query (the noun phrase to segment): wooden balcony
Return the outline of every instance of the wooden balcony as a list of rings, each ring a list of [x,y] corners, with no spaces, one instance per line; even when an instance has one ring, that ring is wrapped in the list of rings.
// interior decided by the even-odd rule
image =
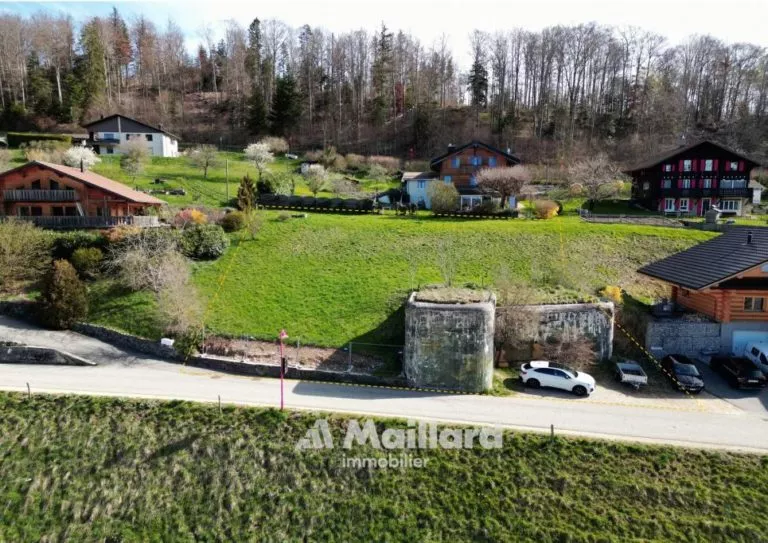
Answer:
[[[141,227],[156,227],[160,226],[159,220],[157,216],[20,216],[16,217],[6,217],[32,222],[36,225],[44,228],[59,229],[109,228],[118,226],[129,225]]]
[[[44,190],[34,189],[32,190],[7,190],[3,191],[3,198],[5,201],[24,202],[70,202],[79,200],[79,194],[73,190]]]

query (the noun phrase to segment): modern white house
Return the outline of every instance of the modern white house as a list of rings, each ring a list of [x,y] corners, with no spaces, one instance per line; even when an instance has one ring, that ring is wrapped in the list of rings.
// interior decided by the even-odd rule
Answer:
[[[149,150],[150,155],[164,157],[176,157],[179,155],[178,144],[180,138],[162,129],[162,125],[155,127],[131,118],[118,114],[114,114],[83,125],[88,130],[89,136],[86,144],[94,150],[97,154],[106,155],[120,154],[120,146],[131,141],[140,141],[145,143]]]

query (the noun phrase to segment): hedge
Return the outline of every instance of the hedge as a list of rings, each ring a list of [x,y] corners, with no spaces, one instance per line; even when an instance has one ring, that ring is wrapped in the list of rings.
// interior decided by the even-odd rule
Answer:
[[[287,196],[271,194],[260,194],[257,202],[264,207],[272,207],[294,209],[310,209],[334,211],[347,211],[370,212],[374,210],[374,202],[370,199],[317,198],[310,196]]]
[[[60,141],[71,145],[72,141],[72,137],[64,134],[38,133],[8,132],[7,137],[8,146],[12,148],[18,148],[23,143],[27,143],[33,141]]]

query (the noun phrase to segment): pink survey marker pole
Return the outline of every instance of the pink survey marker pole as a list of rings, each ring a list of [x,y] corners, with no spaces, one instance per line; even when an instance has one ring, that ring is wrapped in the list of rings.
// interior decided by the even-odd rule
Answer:
[[[284,378],[286,367],[286,360],[284,354],[284,340],[288,338],[288,335],[284,328],[279,333],[280,347],[280,409],[283,410],[284,408]]]

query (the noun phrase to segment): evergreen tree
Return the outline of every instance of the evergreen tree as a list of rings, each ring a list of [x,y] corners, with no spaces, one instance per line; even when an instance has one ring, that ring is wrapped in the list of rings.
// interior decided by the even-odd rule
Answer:
[[[259,135],[265,132],[268,128],[267,117],[267,108],[261,88],[254,88],[248,104],[248,126],[249,132],[253,135]]]
[[[82,55],[77,66],[77,75],[82,82],[82,101],[79,105],[81,109],[81,116],[101,96],[104,90],[106,81],[104,70],[105,49],[99,34],[98,20],[93,19],[83,27],[81,38]]]
[[[245,64],[248,75],[255,86],[261,87],[260,81],[261,67],[261,35],[260,20],[255,17],[248,29],[248,46],[246,54]]]
[[[75,268],[66,260],[55,260],[51,270],[44,281],[41,308],[41,315],[44,322],[47,326],[57,329],[68,329],[74,324],[86,318],[88,308],[86,287],[78,277]]]
[[[383,23],[376,42],[375,59],[372,68],[372,82],[373,98],[371,106],[371,121],[374,125],[379,126],[383,124],[387,119],[387,114],[390,109],[391,95],[388,83],[389,83],[392,72],[392,34]]]
[[[484,107],[487,103],[488,79],[488,73],[484,63],[481,58],[476,57],[473,63],[468,76],[468,87],[470,94],[471,104],[479,108]]]
[[[252,179],[247,174],[241,181],[238,189],[237,198],[237,205],[239,209],[245,212],[248,212],[253,209],[256,201],[256,189]]]
[[[296,89],[296,82],[292,76],[290,74],[277,78],[275,93],[272,105],[272,110],[269,115],[270,124],[273,133],[280,136],[287,136],[297,125],[299,121],[301,113],[300,96]]]

